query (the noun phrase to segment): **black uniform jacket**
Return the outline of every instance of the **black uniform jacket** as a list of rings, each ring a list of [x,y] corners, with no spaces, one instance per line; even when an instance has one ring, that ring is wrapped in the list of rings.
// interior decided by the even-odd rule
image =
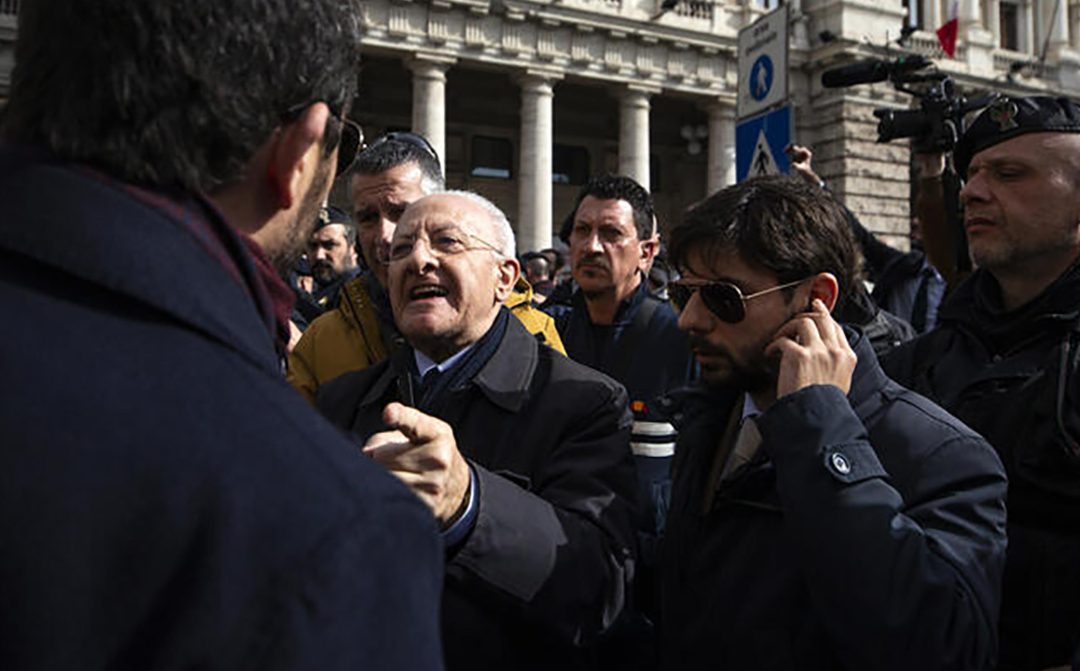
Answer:
[[[629,440],[631,418],[624,389],[618,383],[538,343],[517,320],[511,319],[494,354],[468,385],[451,392],[439,415],[453,427],[458,448],[477,472],[479,513],[476,525],[462,546],[448,554],[443,607],[444,644],[449,669],[531,669],[576,668],[590,653],[583,649],[609,625],[622,607],[633,566],[631,515],[635,483]],[[318,390],[317,406],[333,422],[355,433],[359,442],[385,428],[380,417],[385,405],[397,397],[398,367],[407,357],[393,357],[371,368],[341,376]]]
[[[882,362],[896,380],[929,397],[984,435],[999,453],[1009,476],[1009,551],[1005,570],[1001,628],[1001,669],[1039,669],[1065,665],[1080,642],[1080,265],[1075,265],[1036,298],[1012,312],[1002,309],[998,282],[985,270],[977,271],[954,291],[942,308],[937,329],[898,349]]]
[[[848,397],[834,386],[815,385],[781,398],[757,419],[763,442],[755,458],[719,484],[710,507],[704,508],[706,486],[715,451],[736,395],[703,393],[682,399],[672,502],[663,556],[663,632],[665,669],[918,669],[989,669],[994,659],[1000,580],[1005,548],[1005,476],[995,453],[983,439],[926,399],[896,385],[883,374],[865,337],[852,343],[859,358]]]

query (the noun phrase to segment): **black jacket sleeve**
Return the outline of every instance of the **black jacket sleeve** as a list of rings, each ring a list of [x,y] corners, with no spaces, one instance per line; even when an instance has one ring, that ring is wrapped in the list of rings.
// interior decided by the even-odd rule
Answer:
[[[759,421],[764,447],[774,463],[787,533],[799,551],[814,604],[847,669],[991,669],[996,653],[996,628],[1005,545],[1005,475],[997,456],[985,440],[942,420],[942,411],[909,392],[884,411],[892,415],[876,421],[871,435],[839,388],[818,384],[780,399]],[[886,455],[893,472],[887,471],[878,455]]]
[[[608,627],[622,609],[633,568],[632,504],[635,480],[629,446],[631,419],[624,390],[618,385],[593,388],[602,389],[556,439],[556,447],[530,477],[504,472],[495,473],[475,463],[479,489],[479,510],[475,529],[450,562],[483,584],[487,593],[507,604],[535,626],[545,628],[558,639],[580,646]]]

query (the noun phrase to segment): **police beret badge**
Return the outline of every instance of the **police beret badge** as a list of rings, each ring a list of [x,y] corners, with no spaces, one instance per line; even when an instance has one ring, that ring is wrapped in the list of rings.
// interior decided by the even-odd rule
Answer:
[[[1038,132],[1080,132],[1080,105],[1066,98],[1060,97],[1037,96],[1018,98],[1002,96],[980,114],[964,133],[954,149],[954,163],[959,174],[965,177],[968,165],[975,154],[994,145],[1024,134]]]

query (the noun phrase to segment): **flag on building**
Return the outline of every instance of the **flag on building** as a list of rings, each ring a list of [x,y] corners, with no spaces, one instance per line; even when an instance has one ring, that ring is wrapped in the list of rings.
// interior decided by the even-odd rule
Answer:
[[[952,59],[955,55],[957,38],[958,36],[958,0],[954,0],[950,5],[949,19],[940,27],[936,31],[939,42],[944,52]]]

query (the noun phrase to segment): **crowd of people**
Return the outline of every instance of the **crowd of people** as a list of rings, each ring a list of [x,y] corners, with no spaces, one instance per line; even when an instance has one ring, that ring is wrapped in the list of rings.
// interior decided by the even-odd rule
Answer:
[[[877,241],[814,172],[810,148],[790,147],[794,176],[754,178],[710,194],[673,221],[658,221],[648,189],[624,175],[598,175],[586,183],[561,226],[559,248],[519,252],[511,221],[483,195],[447,188],[440,158],[424,136],[398,131],[368,140],[348,116],[356,93],[356,8],[337,0],[40,0],[22,5],[11,96],[0,117],[0,300],[10,316],[0,376],[10,392],[0,408],[0,668],[507,669],[921,669],[1080,670],[1080,104],[1057,97],[1002,97],[972,121],[950,156],[923,156],[918,217],[925,246],[902,254]],[[951,164],[963,179],[964,234],[974,272],[959,273],[955,241],[943,233],[941,176]],[[325,206],[334,179],[347,182],[348,208]]]

